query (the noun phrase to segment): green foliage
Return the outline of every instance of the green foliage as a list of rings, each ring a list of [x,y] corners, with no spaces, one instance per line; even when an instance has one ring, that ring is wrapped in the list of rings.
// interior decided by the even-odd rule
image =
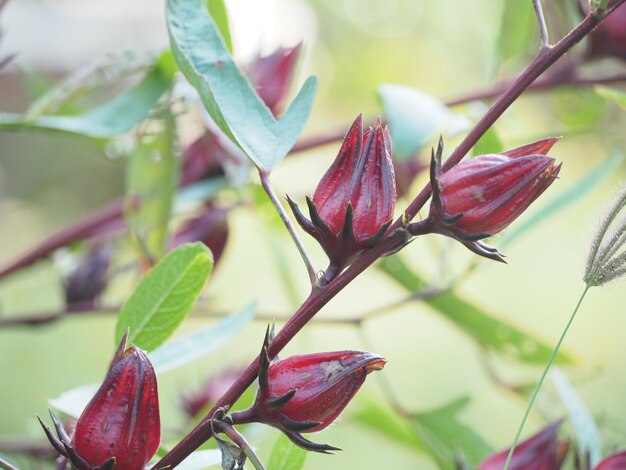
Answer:
[[[181,245],[160,261],[144,278],[121,310],[116,327],[116,344],[120,341],[125,332],[129,329],[128,343],[134,343],[139,347],[149,351],[154,349],[166,340],[183,320],[200,294],[212,270],[213,260],[211,252],[203,243]]]
[[[517,0],[504,0],[500,3],[501,11],[499,28],[496,40],[497,48],[497,56],[501,62],[520,59],[526,55],[530,44],[536,44],[537,49],[539,46],[538,42],[532,39],[538,37],[536,33],[536,19],[531,1],[526,2]]]
[[[199,359],[226,345],[252,320],[256,307],[256,302],[241,310],[233,313],[209,327],[197,330],[169,341],[159,347],[150,353],[150,359],[157,373],[162,373],[171,370]]]
[[[474,155],[498,154],[505,150],[503,144],[496,131],[494,127],[492,127],[484,134],[474,146],[472,151]]]
[[[157,260],[161,258],[166,250],[168,239],[168,226],[172,212],[173,200],[178,185],[179,175],[179,160],[175,151],[176,125],[174,118],[168,111],[163,111],[163,117],[159,122],[162,126],[161,130],[154,135],[144,136],[141,142],[131,155],[127,167],[127,192],[129,199],[137,202],[128,206],[125,214],[130,230],[139,244],[141,250],[149,260]]]
[[[434,410],[408,414],[404,419],[394,411],[376,401],[370,400],[355,415],[356,420],[396,443],[416,451],[425,453],[431,456],[441,470],[456,470],[458,459],[466,460],[475,465],[492,451],[490,446],[477,434],[470,429],[458,419],[458,415],[466,406],[469,402],[469,398],[461,398]]]
[[[223,40],[230,53],[232,54],[233,50],[232,40],[230,30],[227,11],[224,0],[207,0],[207,7],[211,16],[216,24]]]
[[[285,435],[281,433],[273,448],[267,464],[267,470],[301,470],[303,467],[307,456],[307,452],[293,444]]]
[[[171,85],[173,74],[171,66],[165,53],[159,59],[153,69],[147,73],[143,80],[132,88],[121,93],[105,103],[83,113],[74,115],[62,115],[40,116],[28,121],[22,115],[6,114],[0,114],[0,129],[23,129],[59,131],[73,133],[95,138],[109,138],[129,131],[137,124],[146,118],[163,94]]]
[[[378,92],[390,129],[392,139],[394,156],[400,159],[408,159],[414,156],[417,151],[430,140],[436,138],[438,134],[445,132],[453,134],[466,129],[469,125],[469,121],[464,117],[453,112],[449,109],[438,99],[416,88],[394,84],[381,84],[378,88]]]
[[[569,420],[573,426],[575,432],[577,444],[582,455],[588,455],[591,467],[592,469],[598,464],[601,459],[602,455],[599,433],[592,416],[579,396],[569,382],[565,374],[556,367],[551,375],[558,394],[569,416]]]
[[[600,96],[611,100],[618,104],[621,108],[626,110],[626,92],[616,89],[608,87],[602,86],[595,86],[594,91]]]
[[[463,461],[467,460],[474,466],[486,457],[492,450],[488,444],[477,434],[458,420],[458,416],[470,401],[469,397],[463,397],[434,410],[413,414],[409,421],[414,432],[418,439],[423,443],[441,470],[456,470],[459,458]]]
[[[545,364],[552,352],[551,347],[531,334],[513,326],[508,323],[460,296],[451,290],[449,290],[422,301],[448,320],[472,339],[481,347],[526,363],[535,364]],[[426,282],[403,261],[399,255],[383,258],[377,266],[397,283],[409,291],[414,292],[426,288]],[[574,362],[572,358],[564,353],[557,355],[557,361],[562,364],[570,364]]]
[[[316,86],[316,78],[309,77],[292,103],[278,122],[253,89],[246,77],[242,74],[228,52],[213,19],[209,14],[202,0],[167,0],[167,14],[171,48],[182,72],[198,92],[208,112],[218,126],[252,161],[259,169],[270,171],[284,158],[299,136],[310,113]]]

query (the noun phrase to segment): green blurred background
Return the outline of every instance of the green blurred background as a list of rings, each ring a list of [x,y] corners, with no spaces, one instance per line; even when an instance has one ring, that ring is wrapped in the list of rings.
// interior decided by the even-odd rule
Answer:
[[[523,68],[528,56],[503,62],[498,59],[500,0],[454,0],[450,2],[350,0],[227,0],[237,55],[244,62],[258,51],[305,42],[296,82],[313,73],[319,77],[319,91],[305,136],[345,126],[360,112],[373,116],[382,111],[375,91],[381,82],[411,85],[445,100],[485,87]],[[510,444],[526,402],[494,384],[485,372],[483,355],[477,344],[423,304],[409,303],[363,325],[368,344],[353,326],[310,325],[283,354],[338,349],[371,349],[389,359],[384,372],[371,376],[340,422],[313,438],[345,449],[335,456],[309,455],[306,468],[371,468],[436,469],[425,453],[383,436],[354,418],[370,399],[387,406],[378,375],[384,375],[396,397],[408,411],[426,411],[467,395],[472,400],[459,418],[496,449]],[[514,325],[532,332],[551,345],[557,339],[583,287],[581,278],[588,247],[603,209],[617,189],[626,169],[623,163],[582,198],[538,224],[505,249],[508,266],[480,260],[478,269],[455,291]],[[104,53],[121,48],[161,49],[168,44],[162,2],[146,0],[132,2],[91,0],[13,0],[5,9],[2,51],[18,54],[12,66],[0,75],[0,100],[2,111],[21,112],[47,85]],[[109,146],[78,137],[52,133],[0,132],[0,261],[8,260],[55,230],[124,193],[124,163]],[[0,328],[0,445],[16,438],[44,442],[34,414],[46,414],[47,400],[75,386],[101,381],[113,350],[114,316],[106,314],[71,318],[41,327]],[[623,112],[590,91],[567,90],[522,97],[495,126],[506,148],[545,136],[564,135],[551,153],[564,161],[560,178],[518,223],[531,216],[609,157],[626,149]],[[606,447],[626,447],[626,404],[620,392],[625,388],[626,326],[624,284],[616,283],[591,292],[564,346],[580,362],[567,370],[570,380],[600,424]],[[258,298],[260,311],[284,318],[297,306],[285,291],[274,255],[276,233],[254,209],[243,207],[230,213],[231,233],[225,256],[204,295],[218,309],[235,310]],[[259,348],[265,324],[257,321],[218,353],[159,378],[165,437],[186,426],[179,410],[180,392],[197,387],[213,372],[247,364]],[[59,265],[44,261],[0,281],[0,315],[24,315],[64,308]],[[351,317],[395,301],[406,293],[379,271],[371,268],[322,310],[318,317]],[[473,257],[447,239],[431,236],[416,241],[403,251],[403,259],[436,283],[463,269]],[[300,199],[311,192],[338,149],[335,143],[286,160],[275,172],[276,188]],[[492,366],[510,383],[527,383],[538,376],[541,368],[491,356]],[[279,240],[300,300],[307,294],[307,278],[295,251],[284,233]],[[541,396],[537,407],[554,418],[565,414],[550,385]],[[117,304],[131,288],[129,275],[108,288],[104,301]],[[254,442],[266,456],[277,431],[253,429]],[[320,269],[326,259],[312,239],[304,240]],[[191,316],[178,331],[183,334],[208,322]],[[197,123],[179,127],[185,143],[197,133]],[[625,68],[610,60],[592,66],[598,71]],[[479,116],[485,108],[478,102],[464,108],[469,116]],[[544,421],[534,414],[525,431],[537,430]],[[15,459],[28,468],[48,468],[41,462]],[[526,45],[530,55],[537,47],[538,39],[531,34]],[[415,185],[416,191],[426,179],[422,176]],[[442,271],[441,253],[447,258]]]

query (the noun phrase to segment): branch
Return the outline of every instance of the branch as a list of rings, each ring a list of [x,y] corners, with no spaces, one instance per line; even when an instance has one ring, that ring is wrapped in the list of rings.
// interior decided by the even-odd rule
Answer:
[[[550,47],[548,32],[546,23],[541,3],[541,0],[533,0],[533,4],[537,18],[538,23],[540,31],[541,43],[542,49],[546,49]]]
[[[552,48],[542,50],[539,54],[506,91],[492,106],[445,162],[444,171],[459,163],[480,138],[502,114],[530,85],[537,78],[568,50],[596,27],[602,19],[589,14],[580,24]],[[336,295],[347,285],[380,257],[389,252],[398,249],[398,245],[406,242],[405,231],[402,227],[403,215],[390,228],[387,236],[378,244],[364,253],[340,275],[323,288],[313,290],[309,296],[279,332],[269,346],[268,351],[270,358],[275,357],[312,318]],[[219,408],[231,406],[255,380],[259,367],[259,361],[256,357],[224,395],[218,400],[211,411],[174,448],[152,467],[155,470],[166,467],[173,468],[181,462],[191,453],[211,437],[211,430],[205,425]],[[412,219],[426,203],[431,191],[428,185],[411,203],[405,213]],[[625,0],[618,0],[616,4],[622,4]]]
[[[317,276],[309,257],[297,232],[292,222],[277,196],[273,188],[269,179],[269,173],[263,170],[259,170],[259,174],[262,186],[272,202],[295,244],[306,267],[312,288],[316,287],[317,281]]]

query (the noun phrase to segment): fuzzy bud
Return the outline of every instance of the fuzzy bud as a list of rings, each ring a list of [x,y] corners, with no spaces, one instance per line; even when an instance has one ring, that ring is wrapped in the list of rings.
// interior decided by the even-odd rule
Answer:
[[[626,450],[623,450],[612,454],[601,461],[597,465],[593,470],[622,470],[626,469]]]

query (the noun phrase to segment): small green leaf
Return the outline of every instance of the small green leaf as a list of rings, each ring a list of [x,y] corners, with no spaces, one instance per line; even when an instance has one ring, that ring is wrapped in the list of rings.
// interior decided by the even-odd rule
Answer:
[[[498,35],[496,40],[498,57],[501,62],[518,59],[525,56],[529,50],[529,46],[536,44],[535,48],[538,48],[538,43],[533,41],[533,37],[536,36],[536,21],[534,11],[531,2],[527,2],[516,0],[505,0],[499,3],[502,7]]]
[[[591,171],[587,173],[569,188],[559,194],[540,210],[527,217],[522,221],[515,224],[513,229],[505,232],[500,238],[499,243],[500,247],[505,247],[542,221],[573,203],[596,187],[609,176],[614,173],[624,160],[623,155],[615,154],[603,162]]]
[[[212,270],[213,260],[211,252],[203,243],[181,245],[165,257],[146,275],[124,306],[118,318],[116,329],[116,344],[120,341],[127,328],[130,330],[128,341],[147,351],[153,350],[165,341],[182,321],[200,294]]]
[[[285,435],[281,433],[272,450],[267,465],[267,470],[301,470],[303,467],[307,456],[307,452],[293,444]]]
[[[243,309],[234,313],[210,326],[176,338],[167,342],[150,353],[149,357],[157,373],[162,373],[184,365],[199,359],[224,346],[252,320],[256,307],[256,303],[252,303]]]
[[[469,397],[463,397],[434,410],[413,414],[410,420],[413,431],[442,470],[456,470],[459,457],[473,465],[477,464],[492,451],[491,447],[477,434],[468,427],[458,420],[458,414],[469,404]]]
[[[232,54],[233,50],[232,40],[230,30],[227,11],[224,0],[207,0],[207,7],[219,30],[222,38],[230,53]]]
[[[422,301],[445,318],[475,341],[479,346],[526,363],[544,365],[550,356],[553,348],[531,334],[513,326],[469,301],[464,299],[450,289],[440,294]],[[383,258],[377,266],[394,280],[410,292],[421,290],[427,287],[426,282],[403,261],[400,256],[396,255],[391,257]],[[557,363],[567,365],[575,362],[567,353],[559,353],[556,359]]]
[[[493,127],[489,128],[474,146],[473,149],[473,154],[478,155],[497,154],[502,152],[504,148],[503,144]]]
[[[199,94],[209,114],[218,126],[248,157],[258,168],[268,171],[275,167],[286,155],[298,138],[310,113],[317,81],[313,76],[308,78],[280,121],[276,120],[271,112],[255,92],[247,78],[240,71],[230,55],[220,35],[214,20],[210,15],[203,0],[167,0],[167,17],[171,48],[182,72]]]
[[[217,449],[212,449],[208,450],[201,450],[192,452],[183,462],[176,466],[176,470],[200,470],[219,465],[221,465],[222,459],[221,451]]]
[[[394,443],[400,444],[412,450],[416,450],[422,452],[426,452],[425,446],[417,439],[407,421],[401,418],[391,407],[383,405],[380,400],[375,400],[367,396],[363,396],[356,402],[360,405],[355,412],[351,414],[352,419],[363,424],[387,438]]]
[[[127,187],[126,191],[130,200],[138,200],[137,205],[130,205],[124,213],[131,232],[140,245],[141,251],[145,253],[150,260],[159,260],[165,252],[168,240],[168,226],[172,212],[173,200],[179,181],[179,161],[175,150],[176,138],[175,118],[168,111],[163,111],[163,116],[159,122],[162,126],[162,130],[154,135],[144,136],[140,144],[130,156],[126,171]]]
[[[579,396],[569,382],[565,374],[559,368],[554,368],[551,373],[552,379],[558,394],[568,414],[570,421],[574,428],[578,447],[582,455],[588,455],[592,469],[598,464],[602,457],[602,452],[598,430],[592,416]]]
[[[138,123],[145,119],[163,94],[170,87],[173,76],[162,67],[160,62],[145,77],[139,84],[101,105],[81,114],[73,115],[40,116],[32,120],[25,120],[22,115],[8,114],[0,114],[0,129],[19,129],[46,130],[68,132],[95,138],[109,138],[129,131]]]
[[[595,86],[594,91],[600,96],[611,100],[618,104],[620,107],[626,110],[626,92],[616,89],[603,86]]]
[[[94,396],[99,389],[99,385],[93,384],[89,384],[73,388],[64,392],[56,398],[50,399],[49,402],[50,406],[63,413],[71,417],[78,419],[89,402]]]
[[[422,91],[412,87],[394,84],[381,84],[378,88],[378,92],[390,130],[393,143],[393,154],[400,159],[408,159],[414,156],[417,151],[430,140],[436,138],[438,134],[445,132],[452,135],[467,129],[470,125],[469,120],[463,116],[453,112],[438,99]]]

